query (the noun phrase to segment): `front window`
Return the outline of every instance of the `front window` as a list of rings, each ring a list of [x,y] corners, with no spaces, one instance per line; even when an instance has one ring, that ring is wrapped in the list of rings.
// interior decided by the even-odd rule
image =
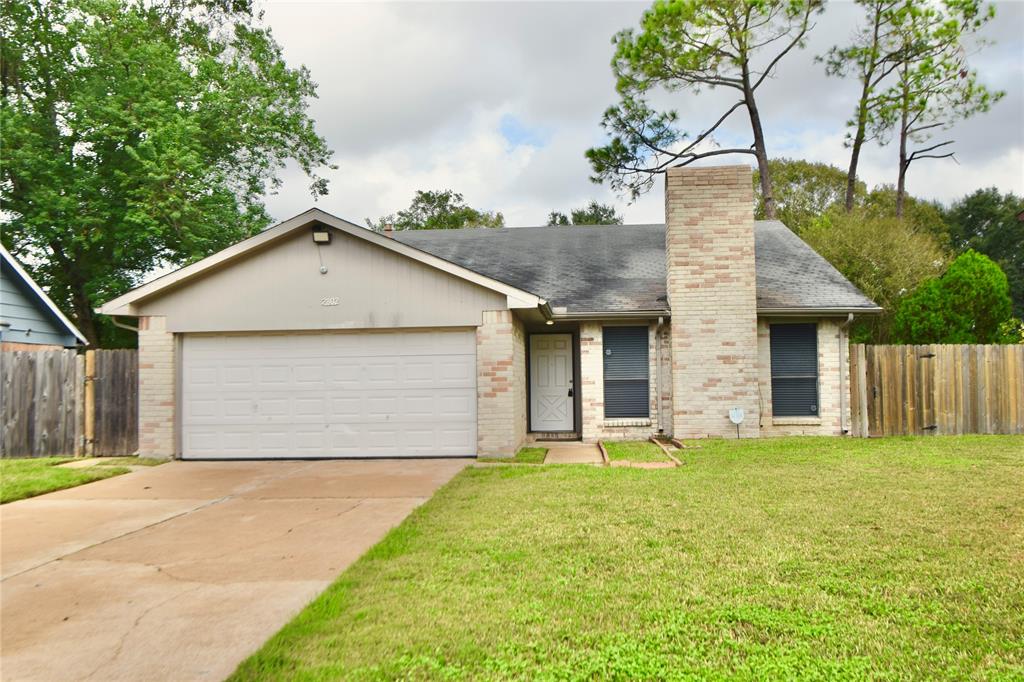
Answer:
[[[819,416],[817,328],[816,324],[771,324],[770,335],[772,398],[772,415],[780,417],[802,417]]]
[[[604,369],[604,413],[606,418],[649,418],[649,350],[648,327],[607,327],[603,329]]]

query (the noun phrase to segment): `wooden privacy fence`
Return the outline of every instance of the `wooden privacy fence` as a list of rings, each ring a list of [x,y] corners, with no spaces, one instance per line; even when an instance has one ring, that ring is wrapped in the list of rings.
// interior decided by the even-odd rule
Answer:
[[[0,352],[0,457],[76,455],[112,456],[132,454],[137,450],[138,380],[137,350],[99,350],[78,354],[72,350]]]
[[[989,434],[1024,434],[1024,345],[859,345],[851,345],[850,360],[851,388],[851,423],[853,436],[984,433]]]

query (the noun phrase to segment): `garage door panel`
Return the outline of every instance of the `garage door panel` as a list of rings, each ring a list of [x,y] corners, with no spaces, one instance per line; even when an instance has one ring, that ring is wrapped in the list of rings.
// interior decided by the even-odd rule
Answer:
[[[475,334],[471,331],[289,334],[210,336],[185,336],[183,351],[183,457],[203,458],[278,457],[472,456],[476,446]]]

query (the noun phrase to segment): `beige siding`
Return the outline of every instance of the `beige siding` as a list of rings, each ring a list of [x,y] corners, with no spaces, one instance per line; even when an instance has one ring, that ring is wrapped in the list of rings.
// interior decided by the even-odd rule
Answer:
[[[165,316],[169,332],[310,330],[480,326],[482,311],[505,309],[507,297],[364,241],[335,231],[331,244],[316,247],[308,231],[302,230],[294,235],[194,281],[139,304],[140,316]],[[320,274],[321,259],[328,273]],[[335,298],[338,305],[321,305]]]
[[[849,377],[848,344],[845,338],[841,339],[841,324],[845,320],[827,319],[773,319],[759,318],[758,324],[759,380],[761,403],[761,433],[766,436],[801,435],[841,435],[844,423],[848,429],[849,419]],[[818,335],[819,417],[785,417],[773,418],[772,409],[770,336],[769,325],[775,322],[812,322],[817,324]]]

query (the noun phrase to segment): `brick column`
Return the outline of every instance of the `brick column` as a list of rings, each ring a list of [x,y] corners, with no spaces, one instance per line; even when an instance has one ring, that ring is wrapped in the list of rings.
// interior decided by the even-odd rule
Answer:
[[[580,429],[581,438],[586,442],[595,442],[602,438],[604,417],[603,370],[603,341],[602,324],[595,322],[582,322],[579,329],[581,397],[582,422]]]
[[[513,456],[526,438],[525,398],[526,391],[525,360],[525,334],[522,325],[509,310],[484,311],[482,325],[477,329],[477,449],[480,456]]]
[[[735,436],[736,430],[727,417],[731,407],[741,407],[746,412],[740,435],[753,438],[759,435],[758,369],[752,170],[746,165],[700,168],[676,168],[666,174],[666,237],[667,293],[671,310],[673,403],[673,433],[677,437]]]
[[[166,331],[166,317],[149,316],[139,318],[138,349],[139,375],[139,452],[142,457],[170,458],[176,455],[175,437],[176,387],[175,342],[174,335]]]

